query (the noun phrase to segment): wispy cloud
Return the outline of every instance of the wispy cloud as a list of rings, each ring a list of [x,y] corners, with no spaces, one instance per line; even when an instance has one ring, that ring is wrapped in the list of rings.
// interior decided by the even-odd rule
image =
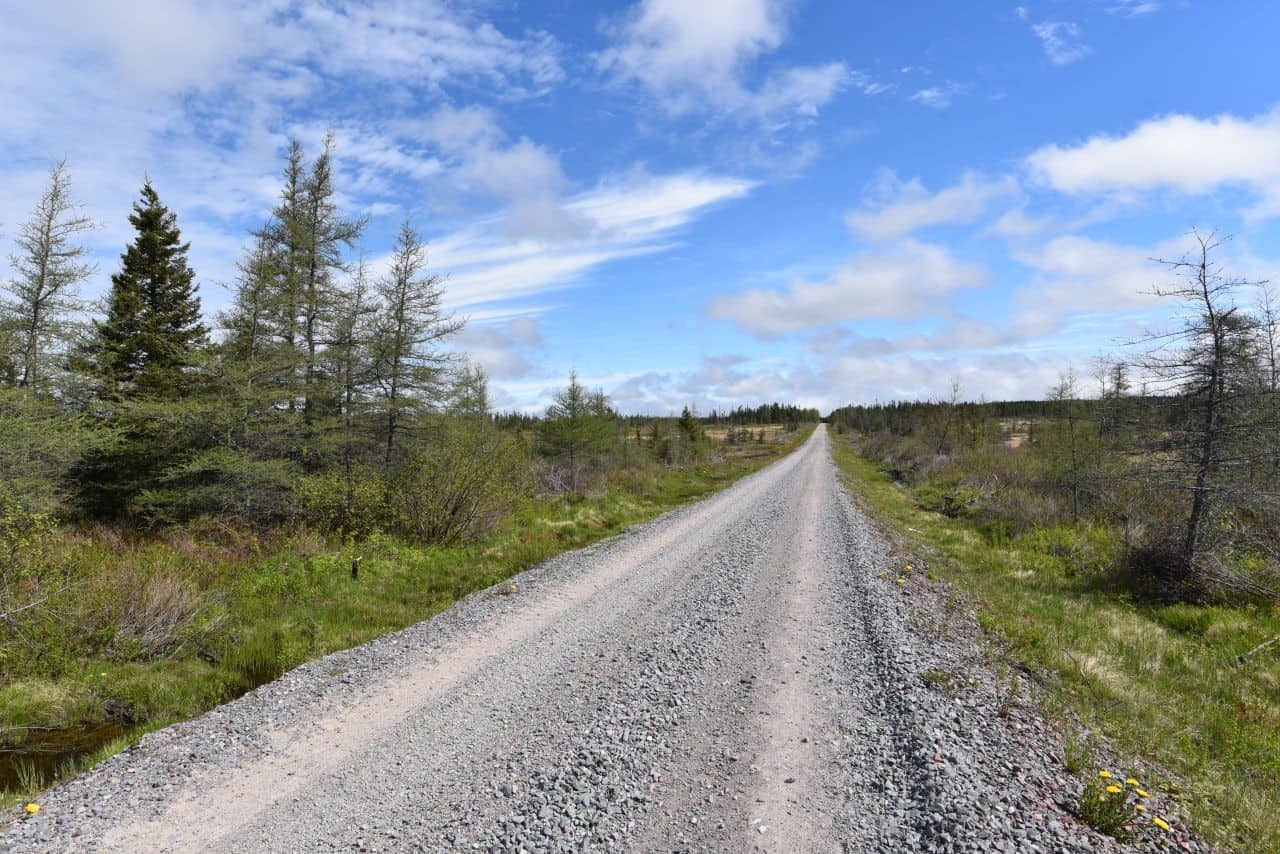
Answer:
[[[490,219],[432,243],[433,264],[451,272],[448,293],[451,306],[462,308],[521,298],[574,286],[590,270],[611,261],[660,251],[678,236],[678,230],[718,204],[747,195],[753,183],[737,178],[691,174],[661,176],[635,175],[609,182],[566,201],[562,208],[585,225],[581,235],[562,241],[529,238],[512,241],[501,219]]]
[[[923,88],[918,90],[909,96],[909,100],[934,109],[944,109],[951,106],[954,98],[969,91],[969,86],[951,81],[942,84]]]
[[[1082,29],[1077,23],[1069,21],[1046,20],[1032,25],[1031,30],[1041,40],[1046,55],[1055,65],[1067,65],[1082,59],[1091,52],[1091,48],[1081,41]]]
[[[1106,10],[1112,14],[1128,17],[1139,17],[1159,11],[1161,3],[1156,0],[1110,0]]]

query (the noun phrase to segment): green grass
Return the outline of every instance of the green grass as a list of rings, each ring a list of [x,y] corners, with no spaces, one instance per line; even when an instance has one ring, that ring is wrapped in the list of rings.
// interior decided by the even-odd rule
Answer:
[[[100,655],[78,656],[53,633],[0,648],[5,681],[0,686],[0,743],[19,746],[36,734],[88,727],[121,718],[133,727],[122,743],[107,745],[116,752],[155,724],[193,717],[303,662],[371,640],[437,614],[463,596],[497,583],[560,552],[584,546],[722,488],[793,450],[812,431],[809,427],[786,441],[727,452],[721,461],[680,468],[644,468],[619,472],[601,493],[579,500],[530,500],[519,506],[480,541],[453,547],[423,547],[379,535],[361,543],[334,544],[306,537],[268,548],[236,540],[215,545],[197,538],[123,544],[93,535],[73,547],[75,565],[99,568],[99,589],[125,583],[142,588],[144,579],[162,579],[156,598],[171,590],[190,591],[189,625],[176,635],[176,648],[149,656],[120,640],[121,629],[104,616],[103,626],[85,628]],[[31,796],[33,785],[23,785],[0,798],[10,804]],[[106,757],[93,754],[77,758],[70,774]],[[351,578],[351,562],[362,556],[358,579]]]
[[[1171,771],[1173,778],[1153,783],[1176,796],[1201,834],[1242,851],[1280,852],[1280,650],[1270,649],[1240,667],[1234,658],[1280,632],[1280,611],[1274,606],[1157,606],[1138,603],[1102,582],[1118,551],[1115,532],[1094,525],[1053,525],[1017,535],[923,509],[912,492],[893,483],[887,472],[857,454],[846,437],[835,437],[834,454],[851,487],[928,562],[931,575],[942,577],[968,594],[986,631],[1001,639],[1011,657],[1042,675],[1058,710],[1073,712],[1085,726],[1106,736],[1119,751],[1150,760]],[[1074,756],[1074,765],[1088,764],[1081,756]]]

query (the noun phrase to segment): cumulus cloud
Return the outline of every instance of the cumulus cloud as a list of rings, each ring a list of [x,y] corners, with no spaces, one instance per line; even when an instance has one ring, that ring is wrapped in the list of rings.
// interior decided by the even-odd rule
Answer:
[[[908,240],[896,250],[860,253],[823,281],[798,280],[783,290],[752,289],[739,294],[715,299],[709,306],[711,316],[730,320],[741,329],[765,338],[822,327],[842,321],[875,318],[904,319],[937,313],[940,303],[962,289],[984,284],[988,274],[982,266],[957,260],[947,248]]]
[[[1280,212],[1280,113],[1273,112],[1249,119],[1226,115],[1205,119],[1179,114],[1150,119],[1123,136],[1098,135],[1076,145],[1048,145],[1029,155],[1025,163],[1035,177],[1058,191],[1075,194],[1168,189],[1189,194],[1205,194],[1228,186],[1250,189],[1262,199],[1249,213],[1254,216],[1273,216]]]
[[[777,50],[785,40],[787,3],[782,0],[704,0],[694,3],[677,0],[641,0],[611,32],[616,43],[595,57],[600,68],[619,82],[638,84],[658,97],[669,112],[678,114],[700,109],[736,113],[766,119],[793,116],[813,116],[847,84],[869,91],[883,91],[865,75],[854,73],[842,62],[776,68],[754,87],[750,83],[751,70],[761,57]]]
[[[971,171],[965,173],[957,184],[930,193],[917,177],[904,182],[891,170],[882,170],[869,188],[866,201],[857,209],[846,215],[846,223],[856,234],[878,240],[899,237],[929,226],[972,222],[981,217],[990,202],[1017,192],[1018,182],[1010,176],[990,179]]]
[[[1034,281],[1013,291],[1014,302],[1020,307],[1019,322],[1029,329],[1047,333],[1061,327],[1071,313],[1141,311],[1154,307],[1158,301],[1152,291],[1162,273],[1161,268],[1150,260],[1154,257],[1179,257],[1183,248],[1181,241],[1169,241],[1153,247],[1136,247],[1075,235],[1064,235],[1033,249],[1023,249],[1014,253],[1014,258],[1035,272]]]

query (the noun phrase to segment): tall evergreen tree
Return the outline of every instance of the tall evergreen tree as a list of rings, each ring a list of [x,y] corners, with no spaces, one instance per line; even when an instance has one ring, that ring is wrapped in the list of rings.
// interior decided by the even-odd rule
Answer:
[[[94,358],[97,370],[113,396],[144,396],[160,399],[180,398],[187,385],[184,375],[194,362],[196,351],[207,343],[208,330],[200,320],[200,303],[187,255],[190,244],[182,241],[175,214],[164,205],[148,179],[129,219],[138,235],[122,256],[121,271],[113,276],[106,321],[96,323],[97,337]]]

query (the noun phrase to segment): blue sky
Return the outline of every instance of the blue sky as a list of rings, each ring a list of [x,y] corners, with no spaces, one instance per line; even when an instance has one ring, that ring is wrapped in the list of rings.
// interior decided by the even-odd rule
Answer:
[[[8,0],[1,32],[0,245],[8,247],[55,158],[67,157],[77,192],[101,227],[90,239],[101,268],[86,293],[100,294],[128,235],[127,212],[145,173],[181,217],[209,313],[222,307],[248,230],[261,224],[276,198],[282,150],[292,135],[314,149],[328,128],[338,135],[339,186],[349,210],[371,216],[363,250],[376,269],[386,258],[395,226],[409,214],[429,240],[432,266],[448,276],[448,303],[470,323],[456,344],[489,369],[500,406],[539,409],[572,368],[628,411],[665,412],[786,398],[826,409],[844,402],[939,396],[957,376],[967,398],[1039,397],[1068,366],[1087,377],[1091,357],[1164,316],[1146,293],[1163,274],[1148,258],[1180,255],[1191,226],[1232,233],[1227,260],[1238,275],[1272,279],[1280,256],[1280,59],[1273,47],[1280,7],[1260,0],[1045,0],[1025,3],[937,0],[644,0],[614,3],[494,0],[281,0],[205,3],[188,0]]]

